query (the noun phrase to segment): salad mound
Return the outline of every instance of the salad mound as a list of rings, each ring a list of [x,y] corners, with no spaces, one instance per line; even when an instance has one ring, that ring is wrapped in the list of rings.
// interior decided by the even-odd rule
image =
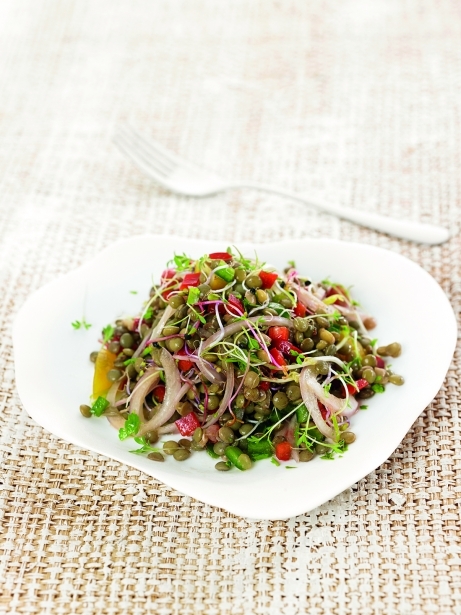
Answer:
[[[380,347],[367,333],[377,325],[373,317],[365,313],[343,285],[329,280],[314,282],[297,271],[294,261],[281,273],[256,258],[245,258],[238,250],[229,248],[223,252],[207,254],[196,260],[185,255],[175,255],[161,275],[159,284],[152,287],[149,298],[139,316],[121,319],[103,329],[100,350],[89,356],[95,363],[92,404],[79,407],[83,417],[105,416],[118,431],[120,440],[133,437],[138,447],[131,452],[146,455],[154,461],[165,461],[165,455],[182,462],[195,452],[205,451],[216,460],[216,470],[249,470],[255,461],[268,458],[277,466],[282,462],[307,462],[318,456],[322,459],[331,459],[345,452],[356,438],[351,429],[352,418],[358,410],[367,408],[366,400],[385,391],[386,384],[403,385],[403,377],[393,373],[383,357],[399,357],[402,347],[396,342]],[[167,433],[178,437],[163,440]]]

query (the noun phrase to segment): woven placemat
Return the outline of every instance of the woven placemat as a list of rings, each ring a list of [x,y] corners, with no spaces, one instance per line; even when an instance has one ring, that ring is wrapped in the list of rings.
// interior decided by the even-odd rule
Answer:
[[[4,0],[0,6],[0,418],[1,490],[0,511],[0,612],[12,614],[298,615],[461,615],[460,497],[461,485],[461,365],[459,347],[442,389],[389,460],[349,490],[314,511],[287,521],[252,523],[177,493],[138,471],[63,442],[30,421],[15,392],[11,329],[14,316],[28,295],[43,284],[79,266],[116,239],[148,232],[219,238],[235,242],[326,236],[381,245],[414,259],[438,280],[460,316],[461,245],[459,235],[440,248],[413,245],[346,223],[299,204],[245,190],[202,200],[175,197],[153,184],[123,159],[109,141],[115,123],[129,119],[176,151],[224,175],[264,181],[354,206],[455,227],[461,220],[461,12],[458,0],[242,0],[215,2],[211,0],[48,0]],[[437,335],[437,323],[428,323],[423,335]]]

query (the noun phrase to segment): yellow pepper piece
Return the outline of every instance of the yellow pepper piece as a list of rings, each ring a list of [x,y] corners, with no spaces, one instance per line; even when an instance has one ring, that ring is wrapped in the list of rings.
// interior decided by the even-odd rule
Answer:
[[[102,347],[98,354],[95,364],[95,368],[93,382],[93,398],[96,399],[100,396],[105,394],[108,391],[112,384],[107,377],[108,372],[114,367],[114,363],[116,359],[116,355],[108,350],[104,347]]]
[[[227,282],[215,274],[214,274],[211,279],[210,284],[210,288],[213,290],[219,290],[223,288],[227,285]]]

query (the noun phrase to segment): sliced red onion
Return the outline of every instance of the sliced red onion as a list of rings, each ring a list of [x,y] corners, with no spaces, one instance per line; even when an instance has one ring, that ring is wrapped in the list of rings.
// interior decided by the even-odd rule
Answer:
[[[118,392],[120,388],[120,385],[124,383],[126,377],[125,375],[122,379],[117,381],[112,384],[106,396],[106,400],[109,402],[110,406],[116,406],[117,401],[116,397]]]
[[[130,398],[130,403],[129,407],[130,413],[134,413],[138,415],[142,421],[144,420],[143,407],[144,401],[148,393],[158,384],[160,377],[160,371],[158,367],[154,367],[146,370],[145,372],[134,388]]]
[[[223,339],[240,331],[243,329],[250,328],[252,323],[257,323],[266,326],[285,326],[291,328],[293,327],[293,321],[289,319],[278,316],[265,316],[252,317],[245,320],[240,320],[230,324],[213,334],[203,345],[200,354],[205,353],[210,348],[218,343]]]
[[[226,367],[227,377],[226,384],[223,397],[219,406],[217,410],[208,420],[203,427],[205,430],[212,425],[216,423],[228,407],[232,394],[234,387],[234,368],[232,363],[227,363]]]
[[[317,297],[313,293],[308,290],[297,285],[292,285],[297,295],[299,301],[313,313],[316,313],[320,308],[325,314],[333,313],[337,310],[331,305],[327,305]]]
[[[168,421],[174,413],[177,405],[181,399],[189,389],[190,385],[186,383],[182,385],[180,374],[175,361],[167,350],[162,348],[160,355],[160,359],[164,369],[166,390],[164,400],[154,416],[141,427],[138,435],[142,435],[148,431],[153,429],[157,429]]]
[[[174,434],[178,433],[178,431],[177,427],[174,422],[173,423],[169,423],[162,426],[158,429],[158,434],[160,435],[165,434],[169,434],[173,433]]]
[[[161,333],[167,322],[176,310],[169,305],[168,304],[160,320],[157,324],[152,331],[149,339],[152,340],[160,337]]]
[[[299,382],[301,393],[304,403],[309,411],[313,421],[322,434],[333,441],[336,441],[336,435],[333,429],[326,423],[321,414],[318,404],[318,398],[317,396],[319,387],[323,393],[323,389],[317,381],[316,378],[308,368],[303,368],[300,375]]]
[[[359,406],[359,404],[357,400],[354,396],[350,395],[348,399],[349,405],[345,407],[343,411],[342,412],[342,416],[345,417],[349,418],[355,414],[358,410]]]
[[[224,377],[213,367],[206,361],[202,357],[197,357],[197,366],[202,374],[208,379],[211,383],[216,384],[222,383],[224,381]]]
[[[149,329],[148,331],[140,343],[133,355],[133,358],[137,358],[145,348],[150,339],[151,334],[153,329]]]

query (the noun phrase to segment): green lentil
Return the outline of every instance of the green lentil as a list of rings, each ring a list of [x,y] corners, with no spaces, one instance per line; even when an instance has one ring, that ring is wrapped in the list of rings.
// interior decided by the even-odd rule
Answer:
[[[83,404],[81,405],[80,406],[80,413],[86,418],[91,418],[92,416],[91,410],[90,406]]]

